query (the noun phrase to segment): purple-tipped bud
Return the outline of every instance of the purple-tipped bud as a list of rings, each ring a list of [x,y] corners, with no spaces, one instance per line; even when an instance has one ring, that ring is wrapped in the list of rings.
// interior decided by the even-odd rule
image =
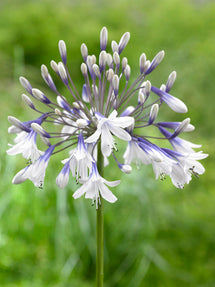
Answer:
[[[166,86],[167,85],[163,84],[160,86],[160,90],[164,92],[166,92]]]
[[[144,73],[146,61],[146,57],[145,53],[142,53],[139,59],[140,72],[141,74]]]
[[[82,90],[82,97],[83,101],[89,103],[90,102],[89,95],[87,90],[88,86],[87,88],[86,84],[84,84]]]
[[[31,125],[32,129],[40,135],[46,138],[50,138],[51,137],[40,125],[36,123],[32,123]]]
[[[61,78],[65,85],[68,85],[68,80],[66,71],[64,66],[62,62],[59,62],[58,64],[58,68],[59,74]]]
[[[105,68],[106,63],[107,59],[107,55],[106,51],[101,51],[100,55],[99,56],[99,63],[100,71],[103,71]]]
[[[166,85],[166,92],[169,92],[171,90],[174,83],[176,79],[176,74],[177,76],[176,71],[174,71],[169,75]]]
[[[143,104],[144,103],[146,98],[143,92],[140,90],[138,94],[138,104]]]
[[[57,102],[60,107],[70,112],[71,112],[71,108],[67,101],[66,100],[66,99],[60,96],[57,96]]]
[[[145,93],[147,97],[148,97],[151,91],[151,85],[150,81],[147,80],[145,84]]]
[[[118,75],[115,74],[113,77],[112,82],[113,89],[114,91],[114,95],[117,96],[118,95],[119,85],[119,79]]]
[[[151,64],[149,60],[148,59],[145,63],[143,74],[144,72],[145,74]]]
[[[155,105],[152,105],[150,112],[149,120],[148,123],[149,125],[153,123],[157,116],[159,109],[159,105],[157,104],[153,104]]]
[[[39,89],[33,88],[32,91],[33,96],[38,100],[46,104],[50,104],[51,102]]]
[[[23,123],[16,118],[12,116],[8,116],[8,121],[14,126],[18,128],[27,132],[30,132],[30,129]]]
[[[88,55],[88,51],[87,47],[85,43],[84,42],[81,46],[81,53],[84,60],[86,62]]]
[[[126,81],[128,81],[130,77],[131,71],[131,69],[129,65],[127,65],[124,70],[125,78],[126,76]]]
[[[159,52],[154,58],[151,63],[151,64],[147,70],[146,73],[147,74],[151,73],[160,63],[163,59],[165,54],[165,53],[163,50]]]
[[[97,78],[98,77],[100,79],[101,79],[101,75],[99,67],[97,64],[94,64],[93,67],[93,71]]]
[[[188,119],[183,120],[173,134],[172,134],[171,138],[173,138],[177,136],[181,133],[185,131],[186,130],[190,123],[190,118],[186,118]]]
[[[41,65],[41,74],[44,80],[49,87],[55,92],[57,92],[57,90],[52,78],[49,73],[47,67],[45,65]]]
[[[124,164],[118,164],[118,166],[121,170],[123,172],[127,174],[130,174],[132,171],[132,167],[130,165]]]
[[[122,117],[124,116],[128,116],[136,109],[132,106],[128,106],[123,112],[120,116]]]
[[[126,67],[128,63],[128,61],[126,57],[124,57],[123,56],[122,61],[121,63],[122,67],[123,72]]]
[[[35,107],[33,103],[29,97],[27,95],[23,94],[22,93],[22,98],[23,102],[29,106],[31,108],[35,110]]]
[[[65,42],[62,40],[60,40],[58,44],[60,55],[62,60],[65,65],[67,61],[66,43],[65,45]]]
[[[25,89],[28,93],[32,95],[32,87],[29,81],[25,78],[24,77],[20,77],[19,79],[21,84]]]
[[[108,32],[106,27],[103,27],[100,33],[100,46],[101,50],[105,50],[107,45],[108,36]]]
[[[111,54],[109,53],[107,53],[107,66],[108,64],[109,68],[113,68],[113,59]]]
[[[114,52],[113,56],[113,60],[117,68],[119,68],[120,64],[120,58],[118,53],[116,52]]]
[[[121,54],[121,53],[124,49],[128,43],[130,38],[130,34],[131,33],[128,32],[124,33],[120,40],[118,49],[118,53]]]

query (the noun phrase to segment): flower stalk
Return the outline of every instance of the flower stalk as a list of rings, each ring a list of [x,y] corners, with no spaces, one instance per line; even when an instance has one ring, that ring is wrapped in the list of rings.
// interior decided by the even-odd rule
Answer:
[[[101,196],[100,197],[100,198],[98,206],[96,210],[96,222],[97,220],[96,229],[97,252],[96,257],[96,287],[103,287],[104,269],[103,265],[104,260],[103,253],[103,248],[104,236],[103,227],[104,223],[103,206],[103,200]],[[98,160],[97,164],[98,166],[98,170],[101,176],[103,176],[103,169],[104,163],[103,165],[104,160],[103,156],[101,152],[100,144],[99,142],[98,149]]]

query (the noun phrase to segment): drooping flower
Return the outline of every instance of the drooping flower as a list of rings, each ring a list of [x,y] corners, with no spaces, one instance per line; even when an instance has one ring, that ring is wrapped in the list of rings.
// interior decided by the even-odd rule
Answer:
[[[11,116],[9,120],[12,125],[8,132],[17,134],[14,145],[7,151],[9,155],[21,154],[29,160],[28,165],[16,174],[12,183],[17,184],[29,179],[37,186],[43,186],[46,169],[52,154],[68,150],[70,156],[61,162],[65,164],[55,180],[60,188],[64,188],[68,184],[70,174],[82,185],[74,194],[75,199],[85,194],[85,198],[90,198],[98,205],[101,197],[110,202],[115,202],[117,198],[107,187],[118,185],[119,181],[109,182],[100,175],[97,166],[97,150],[100,146],[106,167],[109,163],[108,158],[112,156],[116,162],[116,166],[124,173],[132,173],[131,163],[135,163],[139,167],[143,164],[152,166],[156,178],[164,179],[167,174],[177,188],[181,188],[191,180],[193,174],[197,176],[204,173],[204,167],[197,161],[204,159],[208,155],[201,152],[195,152],[195,149],[201,147],[179,137],[182,133],[195,130],[188,117],[180,122],[157,121],[157,115],[162,116],[161,110],[162,104],[166,105],[176,113],[187,113],[187,107],[181,100],[170,94],[171,90],[176,79],[176,71],[171,72],[166,83],[157,88],[145,78],[156,69],[164,57],[164,51],[160,51],[151,61],[147,60],[146,55],[142,53],[139,59],[140,72],[133,81],[130,80],[131,68],[126,57],[121,56],[130,39],[130,33],[126,32],[118,42],[112,41],[111,45],[112,53],[107,52],[108,34],[107,29],[103,27],[100,34],[100,45],[101,51],[97,61],[95,55],[89,55],[86,44],[81,44],[81,52],[83,59],[81,70],[83,77],[83,89],[79,92],[76,88],[68,69],[66,44],[63,40],[59,40],[59,50],[62,62],[51,61],[51,67],[67,89],[67,95],[62,95],[58,90],[46,66],[41,65],[41,73],[44,80],[56,97],[49,98],[40,90],[32,87],[29,81],[23,77],[19,77],[21,84],[29,95],[22,94],[22,98],[26,105],[40,114],[39,119],[23,122]],[[127,146],[123,155],[124,163],[118,158],[117,150],[119,141],[124,142]],[[41,139],[47,147],[44,153],[37,148],[37,142]],[[42,102],[46,108],[46,112],[39,111],[34,102]],[[151,129],[156,129],[160,132],[160,136],[156,137],[151,133]],[[166,147],[165,142],[171,145],[172,149]],[[47,132],[43,127],[44,123],[47,128]]]

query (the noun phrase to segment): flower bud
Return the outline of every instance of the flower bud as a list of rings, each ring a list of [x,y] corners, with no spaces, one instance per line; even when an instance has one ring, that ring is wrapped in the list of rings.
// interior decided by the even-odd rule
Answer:
[[[81,66],[81,71],[84,77],[88,76],[87,75],[87,65],[84,63],[82,63]]]
[[[166,85],[166,92],[169,92],[171,89],[176,79],[176,74],[177,76],[176,71],[174,71],[169,75]]]
[[[53,59],[50,63],[50,65],[54,72],[56,72],[58,74],[59,73],[58,69],[58,65]]]
[[[102,72],[105,68],[105,67],[107,59],[107,55],[106,51],[103,50],[103,52],[102,50],[99,56],[99,66]]]
[[[121,54],[121,53],[128,43],[130,38],[130,34],[131,33],[127,32],[125,33],[124,33],[120,40],[118,50],[119,54]]]
[[[66,43],[65,45],[65,42],[62,40],[60,40],[58,44],[60,55],[62,60],[65,65],[67,61]]]
[[[32,94],[32,87],[30,83],[26,78],[22,77],[20,77],[19,80],[21,84],[25,89],[28,93]]]
[[[107,28],[105,27],[103,27],[100,33],[100,46],[101,50],[105,50],[107,45],[108,33]]]
[[[46,104],[50,104],[51,102],[39,89],[33,88],[32,91],[33,96],[38,100]]]
[[[117,68],[119,68],[120,64],[120,58],[118,53],[116,52],[114,52],[113,56],[113,60]]]
[[[88,50],[86,45],[84,42],[81,46],[81,53],[84,60],[86,62],[88,54]]]
[[[61,78],[65,85],[68,85],[68,80],[66,71],[64,66],[62,62],[59,62],[58,64],[58,68],[59,74]]]
[[[101,79],[101,74],[99,68],[100,67],[96,64],[93,64],[93,71],[98,78]]]
[[[107,80],[110,82],[110,80],[111,82],[114,75],[114,73],[113,69],[109,69],[106,73]]]
[[[29,97],[27,95],[23,94],[22,95],[22,99],[24,103],[25,103],[31,108],[35,110],[35,107],[33,103]]]
[[[40,135],[46,138],[50,138],[51,137],[40,125],[36,123],[32,123],[31,125],[32,129]]]
[[[126,57],[123,57],[122,59],[121,66],[122,64],[122,69],[123,71],[126,67],[128,63],[128,61]]]
[[[129,65],[127,65],[124,71],[125,77],[126,77],[126,81],[128,81],[130,77],[131,69]]]
[[[150,81],[147,80],[145,84],[145,91],[147,98],[149,96],[151,89],[151,85]]]
[[[132,171],[132,167],[130,165],[124,164],[118,164],[118,165],[122,172],[127,173],[125,174],[130,174]]]
[[[111,54],[109,53],[107,53],[107,60],[106,58],[107,62],[107,65],[111,68],[113,68],[113,59]]]
[[[119,79],[118,75],[114,74],[112,81],[112,84],[115,96],[117,96],[119,88]]]
[[[157,116],[159,109],[159,105],[157,104],[153,104],[150,111],[150,114],[148,123],[149,125],[153,123]]]
[[[116,52],[118,53],[118,43],[117,45],[116,41],[112,41],[111,44],[111,46],[113,53]]]
[[[149,67],[146,71],[146,74],[148,74],[152,72],[160,63],[163,59],[165,54],[165,53],[163,50],[161,51],[156,55],[152,61],[150,66]]]
[[[142,53],[139,59],[140,72],[141,74],[144,73],[146,61],[146,57],[145,53]]]

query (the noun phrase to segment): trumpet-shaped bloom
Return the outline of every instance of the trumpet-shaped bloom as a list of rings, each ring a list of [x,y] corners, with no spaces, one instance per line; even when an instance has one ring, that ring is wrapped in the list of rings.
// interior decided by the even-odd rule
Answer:
[[[85,198],[89,198],[96,202],[98,201],[100,196],[106,200],[107,201],[111,203],[115,202],[117,199],[115,195],[110,191],[106,185],[113,187],[118,185],[119,183],[120,185],[120,180],[110,182],[101,177],[97,169],[96,163],[94,162],[92,166],[92,171],[88,179],[73,195],[75,199],[80,197],[85,194]]]

